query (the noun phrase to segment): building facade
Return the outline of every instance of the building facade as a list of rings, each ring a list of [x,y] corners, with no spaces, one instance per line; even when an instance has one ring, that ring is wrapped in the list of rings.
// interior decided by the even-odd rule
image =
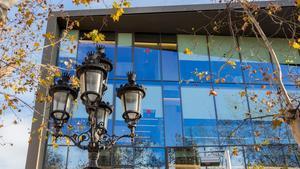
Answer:
[[[147,90],[147,95],[142,104],[142,118],[139,122],[136,132],[137,136],[133,144],[128,140],[124,139],[119,142],[109,151],[100,152],[99,165],[104,168],[168,168],[172,169],[205,168],[226,168],[229,157],[233,169],[249,168],[258,165],[263,165],[270,168],[300,168],[299,156],[295,142],[287,125],[283,123],[275,127],[272,121],[273,115],[278,113],[282,108],[282,98],[278,95],[277,86],[273,83],[274,69],[270,56],[262,41],[250,33],[231,35],[229,30],[224,30],[213,32],[213,16],[223,18],[225,6],[221,5],[201,5],[169,7],[136,8],[128,9],[119,23],[107,21],[102,31],[106,38],[101,44],[106,47],[106,55],[113,63],[114,69],[109,75],[108,89],[103,99],[115,105],[114,112],[110,118],[108,130],[109,134],[120,135],[130,133],[122,117],[122,110],[120,101],[116,96],[116,88],[126,81],[126,72],[131,71],[136,71],[138,83],[143,84]],[[109,20],[110,10],[94,10],[90,11],[75,11],[67,12],[70,17],[80,21],[80,27],[68,33],[73,38],[67,38],[58,45],[44,51],[44,57],[43,62],[58,65],[62,71],[74,74],[75,66],[82,63],[88,51],[95,51],[95,44],[90,39],[86,38],[85,33],[101,26],[102,20]],[[51,136],[47,136],[49,140],[30,145],[27,161],[27,168],[34,166],[47,169],[75,169],[83,168],[88,161],[88,154],[62,139],[58,141],[59,147],[54,148]],[[282,65],[285,83],[290,94],[297,98],[300,94],[295,83],[295,79],[299,78],[300,70],[299,66],[300,60],[299,52],[289,46],[288,39],[279,31],[270,39]],[[63,132],[74,133],[86,130],[87,124],[87,116],[84,106],[79,102],[68,125]],[[55,15],[49,19],[48,31],[56,32],[56,36],[61,36],[65,25],[65,20]],[[268,35],[274,34],[276,28],[269,22],[262,26]],[[287,12],[294,8],[290,3],[284,3],[283,11]],[[47,106],[37,104],[37,108],[43,108]],[[218,161],[217,167],[211,161]]]

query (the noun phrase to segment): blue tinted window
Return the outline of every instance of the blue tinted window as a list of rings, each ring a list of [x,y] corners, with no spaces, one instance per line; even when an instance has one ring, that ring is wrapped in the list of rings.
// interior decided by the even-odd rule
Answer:
[[[178,85],[167,85],[163,86],[163,101],[164,105],[165,127],[166,145],[169,146],[177,146],[182,145],[182,138],[183,140],[182,131],[182,123],[181,104],[180,93]]]
[[[138,79],[143,80],[159,80],[161,79],[160,70],[160,64],[159,35],[155,34],[154,35],[144,34],[135,34],[135,39],[134,46],[135,44],[134,53],[134,59],[135,71],[138,72],[137,77]]]
[[[240,40],[240,46],[242,58],[242,69],[244,72],[245,78],[245,82],[250,83],[270,83],[272,80],[273,74],[273,70],[271,62],[269,53],[261,39],[257,39],[256,37],[241,37]]]
[[[288,143],[289,141],[288,136],[288,132],[286,127],[283,122],[281,125],[275,127],[272,121],[280,111],[281,107],[281,102],[278,97],[276,88],[272,86],[250,85],[248,87],[248,91],[250,110],[252,118],[254,128],[254,132],[256,143],[270,142],[271,143]]]
[[[243,81],[241,67],[239,56],[239,53],[236,46],[233,38],[228,36],[210,36],[208,45],[209,43],[210,58],[212,71],[212,75],[213,81],[218,83],[218,81],[224,83],[242,83]]]
[[[206,82],[207,76],[209,76],[209,64],[207,50],[206,36],[182,35],[178,35],[177,37],[179,57],[180,71],[180,80],[187,82],[194,81],[199,81]],[[191,53],[185,51],[191,51]]]
[[[138,135],[135,140],[137,145],[138,144],[142,145],[163,146],[164,144],[164,132],[163,119],[162,98],[162,90],[161,86],[153,85],[146,85],[147,93],[146,97],[143,100],[141,109],[142,117],[138,123],[137,126],[136,130],[136,134]]]
[[[135,57],[135,71],[138,72],[137,77],[138,79],[143,80],[160,80],[160,52],[158,49],[154,49],[149,47],[135,47],[134,53]]]
[[[115,75],[118,77],[126,77],[127,72],[128,72],[133,70],[132,63],[132,34],[128,33],[119,33],[118,36],[118,42],[117,53],[117,57],[115,71]]]
[[[160,53],[162,53],[162,70],[163,80],[167,80],[174,81],[178,80],[178,53],[176,51],[172,51],[164,50]]]
[[[221,144],[226,144],[224,145],[233,144],[253,144],[254,139],[252,129],[252,124],[249,118],[249,113],[246,95],[245,94],[245,89],[242,85],[224,84],[215,84],[215,91],[217,92],[217,96],[215,97],[218,117],[218,127]]]
[[[184,128],[184,140],[186,145],[209,145],[218,144],[218,136],[216,119],[214,107],[213,96],[209,96],[210,90],[210,86],[203,85],[197,86],[199,87],[195,87],[191,86],[185,86],[181,88],[182,104]]]

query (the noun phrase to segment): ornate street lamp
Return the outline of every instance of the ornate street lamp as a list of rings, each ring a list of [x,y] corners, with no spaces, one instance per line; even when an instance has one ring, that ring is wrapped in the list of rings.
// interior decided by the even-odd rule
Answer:
[[[78,91],[69,84],[69,80],[70,78],[68,74],[63,74],[61,79],[59,80],[50,88],[49,93],[53,100],[52,102],[52,106],[51,107],[52,111],[50,115],[51,117],[54,121],[54,123],[57,127],[58,128],[62,128],[63,124],[67,122],[72,112],[73,106],[78,94]]]
[[[133,139],[134,135],[134,131],[136,126],[137,121],[141,118],[141,111],[140,113],[141,107],[141,102],[142,100],[145,96],[145,90],[143,86],[136,84],[136,75],[132,72],[127,73],[128,79],[128,83],[124,85],[121,85],[120,88],[117,88],[117,96],[121,99],[124,113],[123,112],[123,117],[128,125],[128,129],[129,127],[131,131],[131,136]]]
[[[132,72],[128,72],[128,83],[120,86],[117,90],[117,96],[121,99],[124,110],[123,117],[128,126],[131,131],[131,133],[122,136],[108,135],[107,130],[108,120],[113,111],[113,107],[109,103],[102,100],[102,97],[107,88],[108,74],[113,68],[112,63],[105,57],[105,51],[103,46],[97,46],[96,52],[89,52],[82,65],[77,68],[76,74],[80,81],[80,97],[84,105],[85,105],[88,116],[89,126],[88,130],[78,134],[69,135],[59,132],[63,126],[71,116],[73,105],[77,96],[78,91],[72,87],[68,82],[70,77],[64,74],[61,79],[51,87],[49,93],[53,97],[51,117],[54,121],[56,132],[53,134],[55,138],[66,137],[70,139],[74,144],[76,146],[89,152],[89,165],[84,169],[99,169],[97,162],[99,155],[99,151],[111,148],[117,141],[125,137],[133,139],[135,135],[134,131],[137,123],[141,116],[140,112],[142,99],[145,97],[145,89],[140,85],[136,84],[136,75]]]

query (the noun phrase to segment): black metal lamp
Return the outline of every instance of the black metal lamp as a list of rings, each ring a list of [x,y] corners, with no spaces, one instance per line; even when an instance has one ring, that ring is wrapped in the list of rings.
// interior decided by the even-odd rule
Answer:
[[[81,100],[82,98],[84,104],[94,104],[98,101],[101,100],[103,93],[103,84],[107,82],[107,78],[108,74],[112,69],[112,65],[110,61],[105,57],[104,51],[104,47],[100,46],[97,47],[97,52],[89,52],[88,55],[82,65],[78,67],[76,72],[77,76],[80,80],[80,86]]]
[[[96,124],[96,128],[99,135],[101,135],[107,133],[107,128],[109,116],[112,114],[113,110],[113,106],[111,105],[107,102],[102,101],[98,101],[93,107],[87,108],[87,112],[89,112],[90,117],[89,115],[90,120],[88,121],[91,121]]]
[[[70,76],[67,74],[63,74],[61,79],[60,79],[50,88],[49,93],[53,100],[52,103],[51,110],[52,108],[51,116],[54,120],[56,127],[60,127],[60,129],[63,125],[63,124],[67,122],[72,112],[74,103],[76,99],[78,94],[78,90],[72,87],[69,83]]]
[[[141,110],[141,102],[145,95],[145,89],[143,86],[136,84],[136,75],[132,72],[128,72],[128,83],[120,86],[117,90],[117,96],[121,99],[124,110],[123,117],[131,131],[131,133],[119,136],[113,135],[109,135],[107,131],[108,121],[109,116],[113,113],[113,107],[108,103],[104,102],[102,97],[107,89],[108,74],[112,69],[113,66],[109,60],[105,56],[104,46],[96,46],[96,52],[89,52],[88,55],[82,65],[77,68],[76,73],[77,76],[80,80],[80,91],[81,95],[80,97],[86,108],[86,110],[89,116],[89,126],[88,130],[79,133],[71,134],[60,133],[55,135],[57,137],[67,137],[78,147],[89,152],[89,165],[84,169],[99,169],[97,162],[100,150],[110,149],[117,141],[123,138],[131,138],[133,142],[135,129],[137,122],[141,117],[140,108]],[[68,82],[70,78],[68,75],[64,74],[62,78],[55,85],[50,88],[50,94],[53,98],[51,118],[53,118],[55,122],[55,127],[56,131],[60,131],[60,130],[70,117],[75,99],[77,98],[78,90],[74,89]]]
[[[136,83],[136,74],[132,72],[127,73],[128,79],[128,83],[124,85],[121,85],[120,88],[117,88],[117,96],[121,99],[124,112],[123,117],[128,124],[128,127],[133,131],[135,127],[137,122],[141,117],[141,111],[140,113],[141,107],[141,102],[142,100],[145,96],[146,95],[144,87]],[[130,134],[135,134],[133,133],[132,133]]]

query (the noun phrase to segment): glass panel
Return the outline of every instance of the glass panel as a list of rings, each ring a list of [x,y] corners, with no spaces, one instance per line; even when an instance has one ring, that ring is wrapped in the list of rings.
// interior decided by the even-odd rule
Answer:
[[[74,146],[70,146],[72,147],[69,147],[68,166],[68,169],[80,169],[86,167],[87,167],[88,163],[88,151],[86,150],[82,150]]]
[[[249,168],[251,168],[255,166],[263,166],[266,168],[278,169],[282,169],[282,167],[287,167],[286,165],[285,158],[283,152],[283,148],[281,145],[278,145],[274,146],[262,146],[264,147],[256,146],[250,146],[246,148],[246,152],[247,164]]]
[[[137,79],[144,80],[159,80],[161,79],[160,70],[160,60],[159,39],[159,35],[143,34],[135,34],[135,39],[134,46],[135,44],[134,51],[134,59],[135,71],[138,72],[137,75]]]
[[[134,158],[133,151],[134,153],[133,148],[129,147],[114,147],[113,150],[113,161],[114,167],[125,168],[133,168],[133,162]]]
[[[238,47],[235,44],[233,37],[227,36],[209,36],[209,43],[210,57],[212,72],[213,79],[216,83],[220,82],[224,83],[228,82],[229,83],[242,83],[243,81],[241,69],[241,63],[240,63]]]
[[[53,110],[59,110],[64,111],[65,109],[65,107],[67,99],[66,96],[67,98],[67,93],[63,92],[56,92],[54,93],[53,106]]]
[[[299,159],[300,156],[299,155],[300,151],[299,153],[298,148],[296,144],[294,145],[289,145],[284,147],[284,153],[286,157],[288,166],[290,167],[288,168],[300,168],[300,164],[298,159]]]
[[[72,146],[69,148],[68,165],[68,169],[81,169],[88,166],[88,151],[86,150],[82,150],[74,146]],[[111,164],[110,155],[110,151],[108,150],[104,150],[106,151],[100,151],[99,154],[98,165],[104,168],[110,168]]]
[[[134,161],[135,169],[165,169],[165,153],[164,149],[158,148],[135,148],[134,151]]]
[[[218,136],[216,123],[216,119],[214,107],[213,96],[209,96],[210,90],[210,86],[202,85],[198,87],[189,86],[185,86],[181,88],[182,102],[183,115],[184,121],[184,137],[185,145],[207,145],[218,144]]]
[[[269,83],[272,79],[272,75],[273,71],[271,62],[270,61],[270,56],[267,49],[266,49],[264,44],[261,39],[258,39],[254,37],[240,37],[240,46],[243,65],[242,63],[242,68],[244,72],[245,77],[245,81],[249,83]]]
[[[115,75],[119,77],[126,77],[126,73],[133,70],[132,65],[132,34],[128,33],[119,33],[118,35],[118,39],[117,58],[116,66],[115,71],[116,69]]]
[[[142,117],[138,123],[137,125],[136,132],[137,136],[135,140],[135,143],[139,145],[156,146],[163,146],[164,144],[164,130],[163,121],[162,100],[162,89],[160,86],[152,85],[148,85],[144,87],[146,87],[147,95],[142,102],[141,113],[142,113]]]
[[[188,168],[199,169],[200,167],[200,158],[196,147],[186,147],[184,148],[172,148],[168,149],[168,155],[169,169],[184,169]]]
[[[166,145],[169,146],[181,146],[183,143],[182,126],[181,101],[179,87],[178,85],[164,85],[163,88],[163,101],[164,105],[165,127]]]
[[[67,147],[65,147],[59,146],[59,147],[54,149],[52,146],[47,146],[47,150],[45,160],[45,164],[44,168],[47,169],[62,169],[66,168],[67,151]]]
[[[102,72],[93,72],[89,71],[85,73],[86,87],[86,91],[81,91],[83,92],[94,92],[98,94],[102,95],[102,93],[103,77]],[[92,101],[96,101],[94,100],[98,97],[97,96],[96,94],[91,94],[89,93],[88,96],[91,102]],[[80,79],[82,78],[81,76]]]
[[[162,76],[163,80],[176,81],[179,79],[178,62],[177,41],[176,36],[177,35],[161,35],[161,46],[162,66]]]
[[[273,120],[275,114],[277,114],[280,112],[281,106],[282,101],[278,98],[276,86],[255,85],[251,85],[248,90],[249,102],[251,115],[253,120],[254,129],[254,133],[256,141],[256,143],[261,143],[265,144],[272,143],[289,143],[288,136],[288,132],[286,126],[282,123],[274,123],[277,122]]]
[[[229,159],[232,159],[230,152],[231,151],[226,152],[227,150],[228,149],[223,149],[219,147],[179,147],[177,148],[170,148],[168,152],[168,155],[169,169],[190,169],[188,168],[195,169],[210,169],[229,168]],[[244,153],[240,152],[241,155],[236,154],[236,159],[232,160],[231,161],[232,166],[236,169],[240,169],[244,168],[243,158],[243,154]]]
[[[79,31],[77,30],[72,30],[70,31],[69,31],[67,36],[60,42],[59,55],[57,62],[57,66],[63,71],[61,72],[68,72],[72,75],[75,75],[75,69],[77,50],[78,45]],[[62,33],[62,35],[64,31],[63,29]]]
[[[206,82],[208,78],[206,78],[209,74],[209,66],[207,50],[206,36],[186,35],[178,35],[177,38],[178,46],[180,70],[180,79],[185,82],[195,81],[199,81]]]
[[[292,84],[295,85],[300,79],[300,60],[299,51],[295,49],[289,45],[289,41],[293,41],[292,40],[276,38],[271,38],[270,40],[272,44],[273,49],[274,49],[279,61],[281,64],[281,68],[282,70],[284,83],[288,84]]]
[[[245,93],[245,89],[242,85],[224,84],[215,84],[215,90],[217,93],[216,100],[216,104],[218,116],[218,127],[220,138],[221,144],[253,144],[254,139],[253,137],[252,126],[249,117],[249,113],[247,101]]]
[[[123,103],[124,103],[126,104],[122,106],[124,106],[124,110],[127,111],[140,112],[140,105],[141,97],[142,93],[138,91],[132,91],[125,93],[123,97],[122,96]]]
[[[73,112],[74,100],[73,96],[70,94],[69,93],[67,101],[66,112],[71,113]]]

